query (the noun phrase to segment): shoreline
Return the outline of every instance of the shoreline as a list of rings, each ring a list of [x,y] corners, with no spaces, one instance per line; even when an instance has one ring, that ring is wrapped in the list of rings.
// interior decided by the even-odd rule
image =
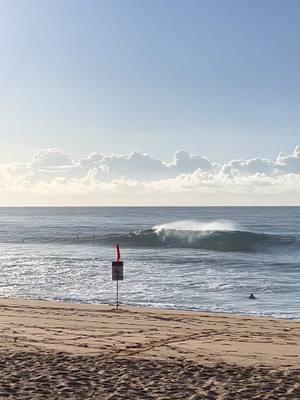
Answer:
[[[195,313],[201,315],[223,316],[232,317],[242,317],[254,319],[262,319],[280,321],[300,322],[300,318],[296,317],[279,316],[269,315],[260,315],[247,313],[220,311],[204,311],[196,309],[181,307],[176,308],[165,306],[159,306],[134,304],[119,302],[120,309],[141,309],[166,312]],[[14,298],[12,297],[0,297],[0,306],[2,300],[15,301],[34,302],[57,303],[66,304],[77,306],[90,306],[109,307],[112,309],[116,306],[116,302],[106,303],[75,302],[66,300],[58,299],[60,300],[52,299],[37,298],[19,297]]]
[[[0,350],[0,398],[23,399],[59,399],[64,397],[72,399],[221,399],[255,398],[260,399],[296,399],[300,397],[300,387],[298,383],[300,372],[300,322],[292,320],[176,310],[121,306],[119,312],[111,305],[77,304],[52,301],[16,299],[0,299],[0,331],[1,335]]]

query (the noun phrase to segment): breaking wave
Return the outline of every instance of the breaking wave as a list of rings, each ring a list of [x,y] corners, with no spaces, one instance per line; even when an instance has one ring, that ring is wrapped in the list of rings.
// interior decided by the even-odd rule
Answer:
[[[190,248],[211,250],[218,251],[252,251],[259,250],[268,246],[278,246],[297,245],[297,237],[289,235],[279,235],[251,232],[243,229],[232,222],[228,221],[218,221],[206,223],[202,223],[194,221],[180,221],[172,223],[154,226],[153,228],[129,233],[128,235],[111,235],[105,240],[112,243],[118,242],[122,245],[134,247],[159,247],[182,248]]]

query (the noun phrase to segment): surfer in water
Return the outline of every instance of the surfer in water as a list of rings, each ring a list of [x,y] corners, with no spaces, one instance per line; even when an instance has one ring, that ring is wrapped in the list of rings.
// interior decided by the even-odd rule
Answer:
[[[252,293],[251,293],[248,298],[251,299],[256,299],[255,295]]]

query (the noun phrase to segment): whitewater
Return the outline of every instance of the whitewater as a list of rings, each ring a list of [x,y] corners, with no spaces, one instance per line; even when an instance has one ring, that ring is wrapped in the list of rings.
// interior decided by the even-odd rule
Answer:
[[[115,256],[115,245],[119,242],[125,267],[125,279],[120,286],[122,303],[133,305],[269,316],[284,318],[300,319],[300,207],[213,207],[99,208],[95,207],[71,208],[0,208],[0,296],[5,297],[17,297],[91,303],[113,303],[115,298],[115,284],[111,280],[111,263]],[[249,300],[248,295],[253,292],[257,300]]]

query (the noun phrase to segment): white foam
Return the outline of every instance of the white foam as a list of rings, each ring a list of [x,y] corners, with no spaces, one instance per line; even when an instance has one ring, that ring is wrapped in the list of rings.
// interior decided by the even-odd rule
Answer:
[[[152,228],[157,232],[168,230],[189,231],[209,232],[218,231],[230,231],[241,230],[241,228],[235,223],[231,221],[225,220],[219,220],[208,222],[202,222],[194,220],[182,220],[180,221],[176,221],[169,223],[157,225]]]

